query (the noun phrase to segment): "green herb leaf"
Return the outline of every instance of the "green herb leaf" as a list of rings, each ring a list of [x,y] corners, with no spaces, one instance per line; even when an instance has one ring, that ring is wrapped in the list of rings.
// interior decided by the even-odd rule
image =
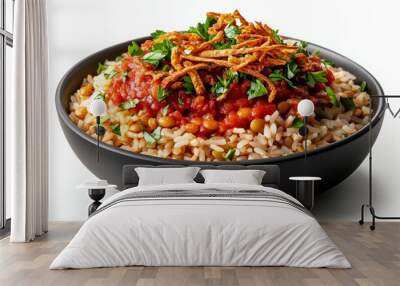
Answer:
[[[103,100],[104,102],[105,97],[104,93],[97,91],[96,91],[93,97],[93,100]]]
[[[295,88],[296,87],[294,83],[286,77],[283,74],[281,70],[274,70],[269,76],[270,79],[274,82],[280,81],[282,80],[286,81],[289,86],[293,88]]]
[[[307,50],[308,44],[308,43],[304,41],[300,41],[299,45],[298,43],[299,48],[298,49],[298,53],[302,53],[308,56],[309,55],[309,51]]]
[[[143,51],[138,44],[134,41],[132,41],[130,45],[128,47],[128,54],[132,56],[139,56],[143,55]]]
[[[363,92],[366,90],[367,86],[367,85],[366,81],[362,81],[362,83],[360,85],[360,91]]]
[[[239,79],[239,73],[235,71],[231,71],[229,68],[224,74],[223,78],[219,77],[218,78],[218,82],[211,88],[211,92],[217,96],[221,96],[225,94],[229,89],[229,88],[233,81],[238,81]]]
[[[113,77],[117,74],[115,70],[114,69],[106,73],[104,73],[105,80],[106,78],[107,80],[112,78]]]
[[[328,97],[329,97],[331,102],[334,105],[332,106],[339,107],[340,105],[340,104],[334,92],[330,87],[326,87],[326,93]]]
[[[227,39],[221,42],[219,42],[213,43],[213,46],[217,49],[219,50],[231,48],[233,44],[234,45],[238,43],[237,42],[236,40],[232,38],[233,39]]]
[[[143,56],[143,60],[148,63],[152,64],[156,66],[158,66],[159,62],[166,57],[166,54],[162,52],[158,51],[154,51],[156,52],[150,52],[146,54]]]
[[[163,64],[160,69],[161,71],[166,72],[170,70],[170,66],[167,64]]]
[[[160,126],[158,127],[152,132],[151,136],[157,141],[161,139],[161,128]]]
[[[97,74],[99,74],[106,70],[107,68],[108,67],[104,64],[100,63],[99,62],[97,70]]]
[[[307,73],[306,80],[307,78],[307,84],[311,87],[315,87],[315,84],[318,83],[325,83],[327,82],[326,73],[325,71],[316,71],[318,72],[313,72]]]
[[[156,142],[156,141],[153,137],[152,135],[147,132],[144,132],[143,135],[143,137],[148,144],[155,144]]]
[[[198,35],[203,38],[203,39],[208,41],[211,38],[208,32],[209,27],[211,27],[216,21],[216,19],[212,17],[207,17],[205,22],[204,24],[200,23],[198,23],[196,27],[190,27],[188,31],[188,32],[197,34]]]
[[[157,127],[152,133],[152,134],[147,133],[149,132],[144,132],[143,136],[145,140],[148,144],[155,144],[159,139],[160,141],[161,135],[161,127]]]
[[[190,77],[191,76],[186,76],[182,79],[184,80],[183,86],[186,94],[194,94],[195,92],[194,86]]]
[[[111,127],[112,128],[112,132],[117,135],[121,136],[120,125],[118,124],[116,124]]]
[[[225,27],[224,32],[227,38],[232,39],[234,38],[241,33],[240,29],[236,26],[232,24],[229,24]]]
[[[231,161],[234,157],[236,150],[237,149],[229,149],[225,155],[224,158],[226,160]]]
[[[295,61],[291,61],[285,66],[287,79],[291,79],[295,76],[298,71],[298,66],[296,62]]]
[[[160,102],[164,100],[170,95],[168,91],[169,90],[164,89],[160,87],[158,87],[157,96],[157,100]]]
[[[299,118],[295,118],[292,124],[293,127],[296,128],[300,128],[304,126],[304,121]]]
[[[128,110],[132,108],[135,108],[139,101],[138,99],[134,99],[127,101],[120,104],[119,107],[124,110]]]
[[[163,116],[166,116],[168,113],[169,109],[169,105],[166,105],[166,106],[162,108],[161,112]]]
[[[247,93],[248,97],[249,100],[266,95],[268,92],[266,88],[263,84],[259,79],[255,79],[257,80],[251,82],[251,85]]]
[[[175,46],[172,41],[168,40],[164,40],[161,42],[153,45],[151,49],[152,52],[159,52],[163,54],[165,54],[165,58],[169,60],[170,58],[172,48]]]
[[[343,105],[346,110],[354,110],[355,108],[355,104],[352,97],[341,97],[340,100],[341,104]]]
[[[335,66],[334,62],[326,59],[321,59],[321,61],[325,67],[333,67]]]
[[[279,32],[279,30],[272,30],[272,35],[275,41],[279,44],[283,44],[284,42],[280,35],[278,34]]]
[[[167,33],[166,32],[161,30],[156,30],[155,32],[151,33],[151,37],[154,39],[156,39],[163,34]]]

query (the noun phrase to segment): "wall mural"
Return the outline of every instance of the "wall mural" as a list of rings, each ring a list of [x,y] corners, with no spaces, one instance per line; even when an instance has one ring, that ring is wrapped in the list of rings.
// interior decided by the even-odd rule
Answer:
[[[325,190],[339,183],[356,170],[368,153],[368,127],[370,115],[374,141],[380,130],[386,105],[385,100],[378,97],[370,99],[370,95],[383,95],[383,90],[375,78],[360,65],[337,53],[313,44],[280,36],[277,31],[264,24],[246,21],[237,10],[230,14],[207,13],[206,21],[181,32],[166,32],[157,30],[148,37],[128,41],[105,49],[87,57],[70,69],[59,84],[56,95],[56,103],[60,121],[67,139],[82,162],[98,176],[121,186],[121,169],[124,164],[268,164],[279,164],[282,171],[282,188],[289,189],[287,178],[292,175],[312,175],[324,177],[320,187]],[[306,123],[298,111],[298,103],[303,99],[312,100],[315,110]],[[96,112],[89,107],[94,101],[102,101],[105,109],[96,122]],[[99,158],[96,154],[97,134],[101,134]],[[307,125],[307,139],[301,131]],[[307,159],[303,156],[307,145]]]

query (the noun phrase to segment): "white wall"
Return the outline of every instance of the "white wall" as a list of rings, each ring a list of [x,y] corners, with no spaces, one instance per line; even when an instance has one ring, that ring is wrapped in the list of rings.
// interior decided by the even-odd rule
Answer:
[[[85,191],[77,191],[74,186],[93,177],[73,153],[62,133],[56,114],[54,103],[54,95],[57,84],[64,73],[77,61],[102,48],[137,37],[147,35],[156,29],[171,30],[182,30],[203,20],[206,11],[231,11],[237,7],[248,20],[261,20],[274,27],[279,28],[282,34],[304,39],[328,47],[357,61],[375,75],[387,93],[400,93],[399,80],[400,59],[397,48],[400,44],[398,29],[400,22],[398,1],[317,1],[253,1],[249,0],[237,1],[176,1],[159,1],[153,0],[141,1],[121,0],[117,1],[95,0],[48,0],[50,63],[50,194],[50,220],[83,220],[86,216],[86,208],[90,201]],[[387,116],[375,149],[375,176],[376,196],[375,205],[380,215],[400,214],[400,192],[397,187],[400,183],[399,169],[400,159],[398,148],[400,141],[399,126],[400,122]],[[320,220],[358,220],[360,203],[367,199],[367,166],[365,161],[361,168],[339,186],[322,195],[314,211]],[[400,100],[391,103],[400,108]]]

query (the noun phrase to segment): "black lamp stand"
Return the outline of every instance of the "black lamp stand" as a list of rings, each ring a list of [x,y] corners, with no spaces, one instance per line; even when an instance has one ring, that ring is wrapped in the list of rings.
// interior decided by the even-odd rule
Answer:
[[[396,220],[400,219],[400,217],[380,216],[377,215],[373,206],[373,202],[372,198],[373,192],[372,180],[373,176],[372,171],[372,158],[373,160],[372,151],[372,126],[371,122],[372,114],[372,100],[370,100],[369,107],[370,107],[369,124],[369,197],[368,204],[366,203],[362,204],[361,209],[361,219],[359,220],[359,224],[362,225],[364,224],[364,211],[365,207],[369,209],[372,217],[372,223],[370,226],[370,230],[375,230],[375,219],[386,220]],[[370,97],[381,98],[385,98],[386,100],[389,98],[400,98],[400,95],[384,95],[380,96],[374,95],[370,95]]]
[[[97,162],[99,162],[99,149],[100,149],[99,145],[100,141],[100,137],[104,136],[105,132],[105,128],[100,124],[100,116],[96,116],[96,132],[95,130],[97,137]]]

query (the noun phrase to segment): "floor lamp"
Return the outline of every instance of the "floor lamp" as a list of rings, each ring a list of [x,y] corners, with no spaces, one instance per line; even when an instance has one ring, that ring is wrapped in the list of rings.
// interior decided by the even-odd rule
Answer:
[[[106,104],[103,100],[99,99],[94,99],[96,100],[92,100],[88,109],[90,113],[94,115],[96,118],[96,130],[95,130],[97,137],[97,162],[99,162],[99,149],[100,137],[104,136],[105,132],[105,128],[101,125],[101,116],[105,116],[107,113],[107,108]]]
[[[359,220],[359,224],[362,225],[364,224],[364,210],[366,206],[369,210],[372,217],[372,225],[370,225],[370,230],[375,230],[375,219],[386,220],[396,220],[400,219],[400,217],[393,217],[379,216],[377,215],[373,206],[372,193],[373,195],[372,177],[373,179],[372,168],[373,157],[372,154],[372,126],[371,122],[372,114],[372,99],[369,102],[370,113],[369,118],[369,197],[368,204],[366,203],[362,204],[361,209],[361,219]],[[384,95],[380,96],[376,95],[370,95],[371,98],[385,98],[386,100],[390,98],[400,98],[400,95]]]

